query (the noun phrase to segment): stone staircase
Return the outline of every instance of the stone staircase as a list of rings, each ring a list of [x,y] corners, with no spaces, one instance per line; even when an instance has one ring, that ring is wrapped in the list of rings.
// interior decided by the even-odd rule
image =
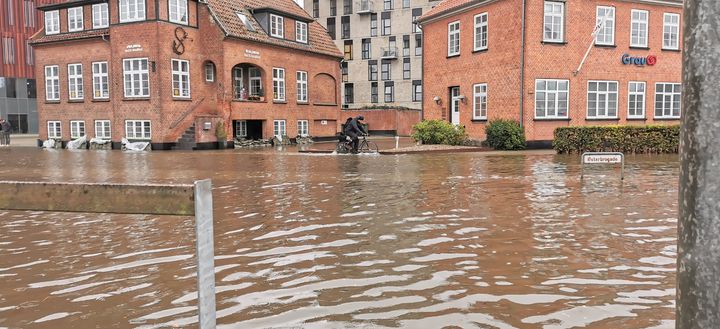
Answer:
[[[171,149],[176,150],[194,150],[196,146],[195,131],[195,125],[194,123],[184,131],[182,135],[177,141],[176,145]]]

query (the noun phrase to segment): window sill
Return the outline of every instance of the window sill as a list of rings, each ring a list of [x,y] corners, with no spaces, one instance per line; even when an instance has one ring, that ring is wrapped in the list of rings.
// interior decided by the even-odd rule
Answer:
[[[452,58],[456,58],[460,56],[459,52],[458,54],[450,55],[449,55],[445,58],[449,59]]]
[[[310,105],[310,104],[309,102],[305,102],[299,101],[298,100],[297,105]]]
[[[569,118],[535,118],[532,120],[537,121],[571,121],[571,119]]]
[[[482,48],[484,49],[480,49],[474,50],[472,52],[473,54],[478,53],[484,53],[488,51],[488,48]]]
[[[110,102],[110,99],[109,98],[106,98],[102,99],[92,99],[91,102]]]
[[[662,48],[661,51],[670,52],[677,52],[679,53],[683,51],[679,49],[670,49]]]
[[[619,117],[609,118],[587,118],[586,116],[585,121],[618,121],[620,120]]]
[[[635,118],[631,117],[626,118],[626,121],[645,121],[648,119],[644,117],[639,117]]]
[[[602,48],[615,48],[618,46],[614,44],[594,44],[595,47]]]
[[[84,99],[70,99],[69,98],[68,103],[84,103]]]
[[[541,40],[541,44],[546,45],[555,45],[562,46],[567,44],[567,42],[565,41],[547,41],[543,40],[542,42]]]
[[[338,104],[336,103],[325,103],[315,102],[317,103],[313,103],[313,105],[318,106],[338,106]]]
[[[650,48],[646,46],[629,46],[629,49],[647,50],[650,50]]]
[[[287,101],[275,100],[273,100],[273,103],[276,104],[287,104]]]
[[[265,99],[263,98],[256,100],[245,99],[247,100],[239,99],[233,99],[232,102],[252,103],[266,103]]]
[[[489,120],[485,119],[472,119],[471,122],[476,123],[485,123]]]
[[[47,100],[46,99],[45,104],[59,104],[62,102],[59,100]]]
[[[655,121],[677,121],[681,119],[680,117],[662,117],[658,118],[656,117],[652,119]]]
[[[192,101],[192,99],[188,97],[172,97],[173,101]]]
[[[125,97],[121,100],[126,101],[150,101],[150,97]]]

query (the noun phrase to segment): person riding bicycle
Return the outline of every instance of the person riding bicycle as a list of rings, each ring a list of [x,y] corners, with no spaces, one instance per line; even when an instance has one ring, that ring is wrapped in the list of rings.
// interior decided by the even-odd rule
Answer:
[[[352,117],[348,117],[345,122],[341,127],[343,127],[338,135],[338,141],[343,143],[348,142],[350,141],[349,137],[346,135],[345,131],[346,127],[348,127],[353,119]]]
[[[367,131],[365,131],[361,121],[364,120],[364,117],[360,115],[352,119],[349,124],[345,125],[345,134],[352,139],[352,153],[358,153],[359,140],[358,136],[361,134],[363,135],[367,135]]]

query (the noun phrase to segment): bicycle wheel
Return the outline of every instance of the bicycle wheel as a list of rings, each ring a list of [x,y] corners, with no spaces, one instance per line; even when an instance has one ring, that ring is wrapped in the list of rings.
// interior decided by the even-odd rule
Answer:
[[[347,149],[344,142],[338,142],[336,145],[336,153],[341,154],[347,153]]]
[[[363,140],[360,145],[358,149],[359,152],[364,153],[378,153],[378,146],[374,142],[366,141],[368,140]]]

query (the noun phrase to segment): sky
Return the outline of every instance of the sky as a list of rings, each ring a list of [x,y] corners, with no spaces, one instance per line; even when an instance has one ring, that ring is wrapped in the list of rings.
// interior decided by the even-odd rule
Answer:
[[[303,7],[303,1],[301,0],[294,0],[296,3],[302,7]]]

